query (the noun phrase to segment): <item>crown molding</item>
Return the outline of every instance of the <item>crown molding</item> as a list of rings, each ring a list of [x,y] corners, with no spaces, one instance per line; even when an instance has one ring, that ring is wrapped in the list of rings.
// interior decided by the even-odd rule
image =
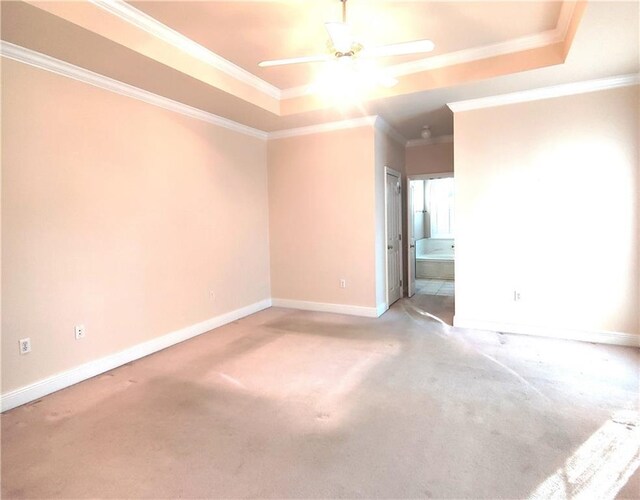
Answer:
[[[392,76],[397,77],[440,68],[456,65],[503,55],[547,46],[563,40],[556,29],[540,33],[521,37],[503,42],[467,49],[400,64],[387,67]]]
[[[458,51],[399,64],[388,66],[387,69],[390,75],[397,77],[474,61],[527,50],[543,47],[564,41],[577,2],[569,0],[563,2],[556,27],[541,33],[520,37],[502,42]],[[281,99],[286,99],[300,97],[309,93],[309,85],[304,85],[281,90]]]
[[[358,118],[322,123],[314,125],[275,131],[268,134],[268,140],[286,138],[334,131],[361,127],[366,126],[374,126],[377,118],[377,115],[371,115]]]
[[[404,147],[407,141],[407,140],[381,116],[377,115],[374,123],[375,127],[385,133],[398,143]]]
[[[406,142],[406,147],[414,147],[418,146],[434,144],[443,143],[452,143],[454,139],[454,135],[445,135],[443,136],[433,137],[426,139],[421,138],[419,139],[411,139]]]
[[[281,101],[281,90],[250,72],[233,63],[155,19],[147,14],[132,6],[123,0],[88,0],[94,5],[181,50],[191,56],[276,99]]]
[[[306,84],[300,86],[292,87],[285,89],[281,89],[280,94],[280,99],[283,100],[287,99],[291,99],[308,95],[312,93],[311,86],[310,84]]]
[[[279,101],[301,97],[309,94],[309,85],[280,89],[167,26],[159,21],[122,0],[88,0],[98,7],[143,30],[205,63],[223,72]],[[562,5],[556,28],[545,32],[518,38],[495,44],[467,49],[391,66],[388,67],[389,74],[396,77],[430,70],[550,45],[564,40],[577,2],[570,0],[565,0]]]
[[[575,10],[576,5],[577,1],[568,0],[564,0],[561,8],[557,24],[555,29],[559,37],[563,40],[565,39],[568,32],[568,29]]]
[[[466,49],[399,64],[387,66],[386,71],[390,76],[399,77],[417,73],[475,61],[498,56],[547,46],[565,40],[560,29],[556,29],[532,35],[525,36],[499,43]],[[280,92],[281,99],[295,98],[309,94],[309,85],[300,86],[283,89]],[[563,27],[565,33],[567,28]]]
[[[568,0],[563,2],[555,29],[531,35],[528,35],[497,43],[458,51],[391,66],[389,68],[391,75],[396,77],[434,69],[455,65],[498,56],[542,47],[564,41],[575,7],[575,1]]]
[[[635,85],[640,83],[640,73],[635,73],[586,81],[576,82],[516,92],[493,96],[450,103],[446,105],[454,112],[460,112],[533,101],[578,94]]]
[[[264,140],[291,137],[368,126],[373,126],[377,124],[396,139],[405,142],[404,138],[380,117],[376,115],[366,116],[357,118],[277,131],[269,133],[190,106],[133,86],[24,47],[0,40],[0,55],[7,58],[106,90],[129,97],[196,119],[237,132]]]
[[[269,136],[266,132],[187,105],[133,86],[46,55],[5,41],[0,41],[0,55],[4,57],[48,71],[119,94],[129,97],[196,119],[240,133],[265,140]]]

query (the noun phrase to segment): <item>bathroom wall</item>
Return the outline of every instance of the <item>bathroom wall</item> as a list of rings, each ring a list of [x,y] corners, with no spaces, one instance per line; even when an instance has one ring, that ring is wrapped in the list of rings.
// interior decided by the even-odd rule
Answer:
[[[414,240],[420,240],[425,238],[425,229],[426,215],[424,211],[424,180],[414,180],[410,182],[410,187],[413,191],[413,205],[411,208],[413,212],[414,227],[413,228]]]

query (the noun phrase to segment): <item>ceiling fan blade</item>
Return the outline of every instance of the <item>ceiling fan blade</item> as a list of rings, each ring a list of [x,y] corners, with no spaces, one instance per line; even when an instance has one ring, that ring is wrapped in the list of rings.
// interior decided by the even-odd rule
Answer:
[[[266,67],[279,66],[293,64],[309,63],[318,62],[324,62],[331,59],[330,55],[324,54],[322,55],[316,55],[293,58],[274,60],[267,61],[263,61],[258,64],[261,67]]]
[[[431,40],[425,39],[423,40],[419,40],[394,44],[368,48],[363,49],[358,56],[365,57],[379,57],[405,55],[423,53],[432,51],[435,47],[435,45]]]
[[[330,37],[332,44],[336,51],[343,53],[346,53],[350,51],[353,45],[353,39],[350,26],[348,24],[341,22],[326,22],[325,27]]]

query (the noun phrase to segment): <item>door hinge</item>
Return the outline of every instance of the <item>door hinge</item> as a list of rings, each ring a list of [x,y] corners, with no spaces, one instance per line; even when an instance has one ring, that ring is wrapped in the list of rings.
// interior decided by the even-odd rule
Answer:
[[[400,281],[400,285],[402,288],[403,284],[403,282],[401,279]]]
[[[399,240],[402,241],[402,234],[399,234]]]

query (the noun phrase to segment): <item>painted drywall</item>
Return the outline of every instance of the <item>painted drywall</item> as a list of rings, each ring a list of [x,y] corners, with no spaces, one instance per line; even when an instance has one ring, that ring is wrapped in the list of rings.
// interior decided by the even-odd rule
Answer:
[[[417,251],[417,241],[427,237],[426,236],[428,229],[427,225],[428,219],[425,215],[425,201],[424,197],[425,193],[425,180],[410,180],[407,191],[413,190],[413,206],[408,208],[413,211],[413,239],[416,240],[416,253]],[[415,210],[415,205],[418,204],[418,210]]]
[[[270,227],[271,282],[273,298],[329,304],[376,307],[375,280],[375,253],[374,194],[374,131],[372,125],[357,128],[270,140],[268,144],[269,221]],[[346,288],[339,288],[341,278],[346,280]]]
[[[454,168],[454,149],[453,142],[444,142],[438,143],[428,144],[406,147],[406,172],[407,176],[448,172],[453,172]]]
[[[9,60],[2,60],[2,387],[3,393],[173,331],[270,297],[269,272],[266,142]],[[18,355],[18,338],[31,337],[33,352],[22,356]],[[73,329],[76,324],[85,324],[86,338],[76,342]]]
[[[375,244],[376,264],[375,268],[376,284],[376,299],[377,307],[381,308],[386,302],[387,280],[385,263],[387,254],[385,236],[385,166],[397,171],[401,174],[402,192],[402,220],[403,234],[407,235],[406,198],[405,153],[404,145],[394,140],[382,127],[376,127],[375,132],[375,221],[376,237]],[[404,238],[402,254],[403,258],[403,288],[406,294],[407,283],[406,254],[406,238]]]
[[[517,327],[539,327],[550,333],[562,329],[640,334],[639,213],[639,86],[634,86],[584,94],[455,113],[456,243],[456,321],[508,323]],[[514,290],[520,291],[521,301],[513,301]]]

